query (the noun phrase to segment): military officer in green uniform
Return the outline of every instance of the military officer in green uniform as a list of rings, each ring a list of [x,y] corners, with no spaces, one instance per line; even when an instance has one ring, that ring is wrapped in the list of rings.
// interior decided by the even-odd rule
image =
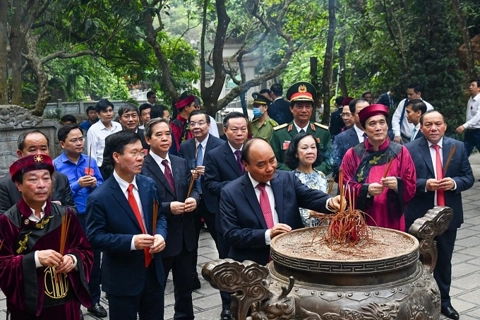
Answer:
[[[298,82],[291,86],[287,92],[286,98],[290,101],[290,111],[293,113],[294,121],[275,127],[271,140],[271,144],[278,162],[277,168],[283,170],[291,170],[284,164],[285,152],[288,148],[290,142],[297,133],[301,132],[305,132],[313,134],[317,143],[318,153],[318,157],[322,157],[322,161],[320,165],[315,168],[327,175],[331,172],[331,166],[329,162],[332,148],[331,141],[331,136],[327,126],[321,124],[316,122],[310,122],[311,115],[313,110],[313,102],[315,98],[316,92],[315,88],[310,83],[304,82]]]
[[[271,100],[260,94],[255,91],[252,95],[253,99],[254,97],[253,107],[254,105],[253,112],[255,118],[251,122],[252,137],[259,137],[264,139],[269,142],[270,142],[274,127],[278,126],[277,122],[268,116],[268,109],[271,103]]]

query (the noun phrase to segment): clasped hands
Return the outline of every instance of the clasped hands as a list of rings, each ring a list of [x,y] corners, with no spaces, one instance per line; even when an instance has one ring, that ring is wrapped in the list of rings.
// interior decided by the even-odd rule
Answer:
[[[177,215],[185,213],[194,211],[196,209],[197,203],[195,199],[190,197],[185,200],[185,202],[173,201],[170,204],[170,209],[172,214]]]
[[[451,190],[455,188],[455,183],[453,179],[449,177],[447,177],[440,180],[434,179],[428,179],[426,182],[426,189],[429,191],[443,190],[446,191]]]
[[[146,248],[150,248],[149,252],[153,254],[156,253],[160,252],[165,249],[165,241],[162,235],[156,234],[154,236],[147,234],[137,234],[139,235],[134,235],[133,239],[135,248],[138,250],[142,250]]]
[[[191,170],[192,176],[193,179],[196,180],[201,176],[203,176],[205,173],[205,166],[197,166],[195,169]]]
[[[380,183],[376,182],[369,184],[368,189],[368,193],[373,196],[377,196],[381,194],[385,188],[397,191],[398,185],[397,178],[393,176],[391,176],[387,177],[381,178]]]
[[[68,273],[74,269],[74,265],[75,259],[70,255],[62,255],[57,251],[50,249],[45,250],[37,250],[37,256],[38,260],[42,266],[49,267],[55,267],[55,271],[57,274],[62,273]]]

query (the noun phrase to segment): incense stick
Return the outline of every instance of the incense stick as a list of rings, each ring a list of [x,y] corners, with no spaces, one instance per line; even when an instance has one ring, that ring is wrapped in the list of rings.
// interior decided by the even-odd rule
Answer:
[[[338,181],[340,197],[340,212],[343,211],[345,199],[344,187],[343,182],[343,171],[341,168],[339,171],[339,179]]]
[[[60,244],[60,248],[59,253],[63,256],[64,254],[67,236],[68,235],[68,231],[71,219],[71,218],[67,211],[62,217],[61,233]]]
[[[392,158],[389,162],[383,176],[383,178],[386,178],[392,165],[393,161],[395,158],[396,157],[392,157]]]
[[[450,150],[448,158],[443,171],[443,174],[444,176],[447,171],[451,161],[456,150],[456,145],[454,144],[452,148]]]
[[[192,173],[191,180],[189,186],[189,188],[187,194],[187,198],[189,197],[193,187],[193,184],[195,180],[193,175]]]
[[[157,222],[158,214],[159,203],[158,203],[157,199],[154,199],[153,206],[153,212],[152,214],[153,218],[152,229],[152,235],[154,236],[155,234]]]
[[[89,150],[88,158],[89,156],[88,163],[88,171],[90,174],[91,162],[91,157],[92,149],[92,145],[91,143]]]

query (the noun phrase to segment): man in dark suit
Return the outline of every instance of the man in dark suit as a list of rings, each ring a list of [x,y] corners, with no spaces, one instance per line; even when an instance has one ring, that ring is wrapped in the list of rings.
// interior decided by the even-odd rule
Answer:
[[[456,238],[457,230],[463,222],[463,213],[461,192],[473,186],[474,179],[466,151],[463,143],[444,136],[447,127],[444,116],[440,112],[432,110],[425,113],[421,120],[421,127],[424,137],[413,141],[406,145],[414,162],[417,175],[416,194],[409,204],[405,213],[407,230],[416,219],[424,215],[426,211],[437,205],[451,207],[455,213],[447,231],[436,238],[437,243],[438,257],[434,272],[434,277],[439,287],[441,295],[441,312],[451,319],[459,319],[459,313],[452,307],[449,294],[450,290],[452,266],[451,261]]]
[[[415,99],[410,101],[409,101],[406,107],[406,117],[408,122],[413,124],[414,126],[410,137],[410,141],[424,137],[420,129],[420,120],[423,114],[425,114],[427,110],[426,104],[420,99]]]
[[[211,197],[209,202],[206,198],[206,206],[209,211],[215,213],[215,225],[217,232],[217,247],[220,258],[227,258],[229,248],[223,237],[223,233],[220,227],[221,219],[218,205],[221,191],[228,183],[244,174],[244,168],[241,162],[241,156],[243,145],[246,141],[248,132],[247,125],[247,120],[243,114],[239,112],[231,112],[225,117],[223,122],[224,130],[227,142],[207,153],[204,161],[205,167],[205,180],[203,192],[208,192]],[[226,292],[221,292],[222,302],[222,320],[230,320],[230,294]]]
[[[128,103],[119,108],[118,113],[118,120],[122,126],[123,130],[129,130],[134,132],[138,134],[143,147],[145,154],[149,149],[149,145],[146,143],[143,129],[139,129],[140,121],[140,111],[136,105]]]
[[[165,239],[167,235],[166,218],[159,207],[156,212],[157,218],[154,222],[154,202],[158,202],[158,192],[154,181],[150,178],[140,175],[144,158],[143,148],[137,134],[130,131],[121,131],[111,135],[106,147],[110,150],[114,168],[112,175],[88,197],[86,214],[88,238],[93,248],[103,252],[102,269],[102,289],[109,295],[109,313],[110,319],[136,320],[138,315],[141,320],[164,319],[164,294],[165,278],[160,253],[165,247]]]
[[[270,89],[271,98],[273,102],[269,107],[269,117],[274,120],[280,125],[293,121],[293,116],[290,110],[290,103],[282,97],[283,93],[283,89],[281,84],[273,84]]]
[[[343,158],[349,148],[353,147],[360,143],[364,143],[364,130],[360,122],[359,112],[370,104],[364,98],[358,98],[360,99],[355,99],[350,102],[348,106],[343,107],[345,108],[349,108],[350,112],[353,116],[354,120],[354,125],[350,128],[344,131],[337,135],[333,143],[332,159],[333,175],[337,183],[339,168]]]
[[[329,131],[330,131],[332,140],[334,140],[335,136],[339,134],[342,130],[342,129],[345,125],[342,116],[341,117],[344,106],[343,103],[344,99],[349,99],[354,100],[351,98],[345,98],[342,96],[338,96],[340,97],[335,98],[335,106],[338,110],[333,111],[330,116]]]
[[[19,136],[17,143],[17,156],[20,158],[24,157],[28,155],[41,154],[49,155],[49,139],[40,130],[31,130],[23,133]],[[53,176],[53,189],[52,200],[56,203],[64,206],[68,206],[74,208],[75,204],[67,176],[56,171]],[[22,197],[18,189],[12,181],[9,174],[8,174],[0,179],[0,214],[4,213],[19,201]]]
[[[191,172],[186,160],[168,153],[172,143],[170,127],[165,119],[159,118],[154,118],[145,125],[145,138],[150,147],[150,151],[145,160],[142,170],[143,174],[155,180],[161,202],[161,207],[167,218],[167,228],[166,249],[161,253],[164,272],[165,281],[172,270],[173,277],[175,301],[175,310],[174,319],[190,320],[194,319],[192,296],[192,279],[186,275],[191,275],[193,262],[198,244],[196,240],[193,215],[200,197],[195,187],[190,191]]]
[[[321,191],[308,188],[291,172],[276,171],[277,162],[271,146],[264,140],[260,138],[254,138],[246,143],[241,158],[248,173],[231,182],[222,189],[220,201],[220,210],[222,226],[224,237],[230,246],[228,257],[238,261],[251,260],[263,265],[267,264],[269,257],[270,241],[275,237],[291,230],[303,227],[298,207],[304,207],[319,212],[328,212],[339,208],[339,196],[333,198]]]
[[[216,197],[212,197],[205,187],[205,181],[204,177],[205,171],[204,161],[206,154],[216,147],[224,144],[224,141],[209,134],[209,128],[211,124],[209,116],[203,111],[199,110],[194,110],[189,117],[190,129],[193,133],[194,139],[190,139],[182,143],[180,147],[181,156],[186,160],[190,169],[194,169],[198,175],[195,182],[196,188],[200,195],[200,200],[196,211],[193,215],[197,244],[202,224],[201,218],[203,218],[208,228],[209,232],[216,245],[217,241],[217,232],[215,226],[215,216],[214,212],[209,211],[207,207],[207,202],[215,202],[219,201]],[[195,254],[193,268],[193,288],[198,289],[200,285],[196,268],[197,260],[197,254]]]

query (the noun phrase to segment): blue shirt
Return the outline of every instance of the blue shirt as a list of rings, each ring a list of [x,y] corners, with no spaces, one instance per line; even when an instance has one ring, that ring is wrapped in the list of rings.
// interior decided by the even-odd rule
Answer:
[[[86,120],[79,124],[79,127],[83,129],[84,133],[84,134],[88,131],[92,124],[87,118]],[[98,117],[96,121],[95,122],[95,123],[98,122]]]
[[[94,189],[91,187],[86,187],[82,188],[78,182],[81,177],[85,176],[85,170],[88,166],[88,156],[81,153],[77,164],[73,163],[66,155],[64,151],[53,161],[55,168],[55,170],[64,174],[68,177],[69,182],[75,204],[79,214],[84,214],[86,210],[86,206],[87,198]],[[90,161],[90,167],[94,172],[94,176],[97,180],[97,187],[103,183],[103,179],[96,162],[93,158]]]

